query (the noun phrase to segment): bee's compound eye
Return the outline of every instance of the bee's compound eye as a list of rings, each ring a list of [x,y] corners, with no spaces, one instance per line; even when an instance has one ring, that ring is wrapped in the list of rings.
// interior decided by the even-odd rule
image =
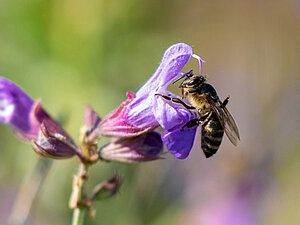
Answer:
[[[204,82],[205,80],[205,78],[204,77],[200,75],[199,78],[200,82]]]

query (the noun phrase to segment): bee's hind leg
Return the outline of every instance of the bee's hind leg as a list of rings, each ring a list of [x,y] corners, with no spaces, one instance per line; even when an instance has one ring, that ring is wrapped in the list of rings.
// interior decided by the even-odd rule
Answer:
[[[188,110],[195,110],[196,108],[194,106],[190,105],[187,104],[180,99],[175,97],[171,97],[166,95],[159,94],[155,94],[155,96],[159,96],[166,100],[171,101],[175,103],[181,104],[182,105]]]

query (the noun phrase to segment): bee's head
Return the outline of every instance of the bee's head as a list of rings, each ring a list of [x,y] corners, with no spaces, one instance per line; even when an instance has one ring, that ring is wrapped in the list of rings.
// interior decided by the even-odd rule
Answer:
[[[183,88],[196,88],[198,87],[206,81],[205,77],[201,75],[193,75],[189,77],[188,77],[181,83],[180,87]]]

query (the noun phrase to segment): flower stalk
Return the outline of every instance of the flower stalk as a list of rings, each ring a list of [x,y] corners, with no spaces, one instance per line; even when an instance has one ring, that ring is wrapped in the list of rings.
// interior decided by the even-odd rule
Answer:
[[[88,211],[90,217],[95,217],[95,211],[91,207],[93,201],[103,199],[104,196],[111,196],[115,194],[118,190],[121,184],[120,179],[115,175],[110,179],[99,184],[95,187],[93,192],[89,198],[88,193],[87,195],[85,186],[89,176],[88,171],[89,167],[93,164],[97,162],[99,158],[98,149],[98,138],[99,140],[98,126],[101,120],[96,112],[92,110],[91,106],[86,106],[85,113],[84,124],[81,129],[80,136],[80,154],[77,155],[79,166],[78,173],[73,176],[73,186],[72,193],[70,199],[69,206],[73,211],[72,225],[79,225],[83,224],[84,218],[86,211]]]
[[[92,212],[90,209],[90,207],[84,204],[85,194],[85,184],[88,178],[88,166],[85,162],[81,162],[79,166],[79,170],[77,174],[73,176],[73,188],[70,200],[69,207],[73,210],[72,225],[82,225],[84,220],[85,212],[87,210],[89,210],[91,216],[92,216]]]
[[[85,211],[80,208],[75,208],[73,211],[72,221],[72,225],[83,225],[84,218],[85,214]]]

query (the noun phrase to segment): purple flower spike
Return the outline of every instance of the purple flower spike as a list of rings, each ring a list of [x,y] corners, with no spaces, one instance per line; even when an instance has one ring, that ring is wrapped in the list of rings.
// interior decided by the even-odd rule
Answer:
[[[149,161],[159,159],[159,154],[162,152],[163,146],[160,135],[159,133],[152,131],[152,132],[134,137],[129,137],[131,138],[125,137],[126,138],[120,137],[116,137],[112,138],[110,143],[99,151],[99,155],[102,159],[122,162],[129,163],[135,163]]]
[[[176,78],[180,75],[182,69],[192,56],[199,61],[201,74],[201,67],[203,60],[192,52],[192,48],[188,45],[184,43],[178,43],[169,47],[165,52],[158,68],[146,83],[140,88],[136,94],[128,93],[128,99],[122,103],[120,107],[108,116],[100,125],[100,131],[103,136],[128,137],[134,137],[148,132],[159,126],[166,130],[163,135],[162,138],[168,149],[176,158],[183,159],[187,157],[193,144],[196,127],[187,129],[180,131],[181,127],[187,122],[197,116],[196,112],[186,110],[179,105],[163,99],[159,96],[154,95],[159,94],[175,97],[175,95],[167,90],[168,85]]]
[[[7,124],[12,127],[13,130],[20,134],[24,134],[24,136],[33,136],[37,137],[37,131],[33,130],[31,125],[30,118],[30,114],[34,101],[19,87],[12,82],[7,79],[0,77],[0,122]]]

